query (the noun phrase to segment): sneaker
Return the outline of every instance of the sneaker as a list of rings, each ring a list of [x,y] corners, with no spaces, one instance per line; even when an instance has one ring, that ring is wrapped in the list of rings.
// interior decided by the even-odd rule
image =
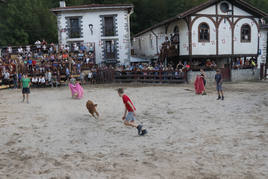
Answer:
[[[221,98],[220,95],[217,99],[218,100],[222,99]]]
[[[146,129],[143,129],[140,135],[143,136],[147,134],[148,133]]]
[[[222,96],[222,100],[224,100],[224,96]]]
[[[138,132],[138,135],[141,135],[142,129],[142,125],[138,125],[137,128]]]

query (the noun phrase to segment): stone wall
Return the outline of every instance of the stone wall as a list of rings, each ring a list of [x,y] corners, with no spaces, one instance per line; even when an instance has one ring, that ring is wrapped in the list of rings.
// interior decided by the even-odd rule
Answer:
[[[260,76],[260,69],[253,69],[255,70],[249,69],[234,69],[232,70],[231,71],[231,82],[247,81],[254,80],[259,80]],[[195,80],[197,75],[200,75],[200,72],[198,71],[189,71],[187,75],[189,84],[190,83],[194,83]],[[214,79],[216,72],[217,71],[207,71],[205,72],[207,77],[206,79],[208,83],[216,81]]]
[[[255,80],[259,80],[260,76],[260,69],[253,69],[255,70],[249,69],[235,69],[234,71],[234,68],[231,72],[231,80],[232,82],[245,81]]]
[[[194,83],[197,75],[200,75],[200,71],[189,71],[187,74],[188,82],[190,83]],[[214,78],[215,78],[216,71],[205,71],[206,75],[207,79],[206,77],[207,82],[214,82]]]

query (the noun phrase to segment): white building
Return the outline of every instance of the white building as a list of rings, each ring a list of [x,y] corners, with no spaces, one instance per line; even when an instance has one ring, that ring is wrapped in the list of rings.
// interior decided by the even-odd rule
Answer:
[[[118,62],[122,64],[123,63],[129,63],[130,59],[131,48],[130,37],[130,16],[133,11],[133,5],[127,4],[104,4],[95,4],[75,6],[66,6],[65,1],[60,1],[60,7],[52,9],[50,10],[57,16],[58,32],[58,38],[59,44],[64,45],[71,45],[75,43],[79,44],[82,43],[95,51],[96,63],[114,63]]]
[[[231,65],[231,60],[240,57],[252,58],[250,57],[258,58],[258,63],[264,62],[266,58],[267,34],[267,29],[263,29],[261,28],[264,23],[264,17],[267,17],[267,14],[247,3],[241,0],[209,0],[209,1],[193,8],[172,18],[168,19],[145,30],[137,34],[133,39],[133,45],[134,53],[138,56],[143,56],[149,58],[157,58],[159,54],[166,37],[170,39],[175,39],[176,49],[178,53],[178,59],[182,60],[209,59],[213,59],[221,67]]]

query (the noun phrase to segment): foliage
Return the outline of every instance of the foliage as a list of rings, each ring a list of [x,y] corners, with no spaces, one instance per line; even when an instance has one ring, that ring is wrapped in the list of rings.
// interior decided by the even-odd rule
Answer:
[[[7,0],[6,3],[0,2],[0,46],[33,44],[38,39],[40,40],[45,39],[49,42],[57,42],[57,29],[56,18],[50,11],[51,8],[58,7],[60,1],[52,0]],[[96,3],[95,4],[129,3],[135,6],[135,12],[131,18],[131,27],[132,35],[156,23],[180,13],[201,3],[207,0],[66,0],[67,6],[75,5]],[[250,3],[264,11],[267,11],[268,7],[268,0],[246,0]]]

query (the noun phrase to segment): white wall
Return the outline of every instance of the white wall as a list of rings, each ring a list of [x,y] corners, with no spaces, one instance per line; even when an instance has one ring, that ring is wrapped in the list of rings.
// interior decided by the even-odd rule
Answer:
[[[153,57],[157,55],[157,48],[158,48],[158,52],[160,53],[161,46],[165,39],[165,30],[164,26],[160,26],[152,31],[147,32],[133,39],[133,48],[136,55],[139,56]],[[158,47],[157,47],[156,42],[156,40],[158,40]],[[139,41],[141,41],[141,48],[139,45]],[[155,33],[157,35],[158,39],[155,38],[157,37],[153,34]],[[151,43],[151,39],[152,41],[152,46]]]
[[[252,16],[252,14],[250,14],[243,10],[235,6],[234,7],[234,15],[241,16]]]
[[[200,17],[193,23],[192,30],[192,55],[216,55],[216,28],[212,20],[206,17]],[[201,23],[203,23],[203,22],[207,23],[209,25],[210,31],[210,42],[199,42],[198,39],[198,28]]]
[[[258,30],[257,26],[253,21],[253,20],[248,18],[244,18],[244,19],[239,20],[236,25],[234,31],[234,53],[237,54],[257,54],[258,44]],[[241,28],[243,24],[249,24],[251,28],[251,42],[249,43],[241,43]]]
[[[180,55],[189,55],[189,30],[187,24],[184,20],[180,20],[179,22],[179,26],[180,42]]]
[[[238,21],[235,27],[234,32],[234,38],[232,40],[232,31],[230,22],[226,19],[221,21],[218,31],[218,49],[219,55],[232,55],[232,41],[234,40],[234,50],[234,55],[238,54],[244,55],[251,54],[257,54],[258,42],[258,30],[257,25],[253,22],[254,21],[246,16],[252,15],[239,8],[234,5],[234,15],[240,16],[244,16],[246,17],[239,20],[239,18],[234,16],[234,22]],[[205,17],[200,17],[193,22],[191,34],[192,34],[192,55],[216,55],[216,29],[215,25],[212,20],[216,21],[216,17],[212,17],[212,19]],[[167,36],[170,37],[170,33],[174,33],[173,32],[175,25],[179,25],[180,41],[180,55],[189,55],[189,34],[187,25],[184,20],[180,20],[170,24],[168,28]],[[137,55],[149,56],[153,56],[156,54],[155,37],[153,40],[153,47],[151,49],[148,37],[151,32],[148,32],[135,39],[137,40],[133,44],[134,48]],[[210,28],[210,42],[203,43],[198,41],[198,26],[203,22],[207,23]],[[241,28],[244,23],[248,23],[251,27],[251,43],[241,43]],[[197,14],[205,14],[216,15],[215,9],[216,9],[215,5],[198,12]],[[220,4],[223,2],[229,3],[229,8],[232,9],[232,5],[227,1],[222,1],[221,3],[218,3],[218,11],[219,15],[227,15],[227,13],[223,13],[220,8]],[[157,34],[164,34],[165,30],[164,25],[153,30]],[[158,48],[160,53],[161,44],[164,40],[164,35],[162,35],[159,40],[159,44]],[[144,39],[141,42],[141,49],[139,49],[139,45],[138,38]],[[195,16],[191,16],[191,20],[195,19]],[[255,18],[256,22],[258,22],[258,18]],[[231,20],[231,18],[228,19]]]
[[[219,36],[218,40],[219,40],[218,44],[219,50],[219,55],[233,54],[232,53],[232,31],[231,26],[229,22],[229,21],[222,20],[219,26]]]
[[[207,14],[212,15],[216,14],[216,5],[212,5],[214,6],[211,6],[203,10],[198,12],[197,14]]]
[[[121,10],[99,11],[80,11],[66,12],[62,12],[60,16],[58,16],[58,27],[61,29],[66,27],[66,21],[65,17],[76,16],[82,16],[82,26],[83,38],[75,39],[69,39],[66,32],[59,33],[59,41],[61,40],[62,44],[67,44],[68,42],[81,41],[86,44],[94,41],[96,49],[95,48],[96,54],[96,63],[100,63],[104,60],[103,57],[102,46],[103,48],[102,40],[107,39],[115,39],[119,41],[119,55],[118,59],[122,63],[129,62],[130,50],[130,36],[128,26],[128,14],[127,10]],[[101,19],[100,15],[113,15],[117,13],[117,24],[118,36],[110,37],[101,37],[101,26],[102,28]],[[89,24],[93,24],[93,34],[92,36],[88,26]]]

